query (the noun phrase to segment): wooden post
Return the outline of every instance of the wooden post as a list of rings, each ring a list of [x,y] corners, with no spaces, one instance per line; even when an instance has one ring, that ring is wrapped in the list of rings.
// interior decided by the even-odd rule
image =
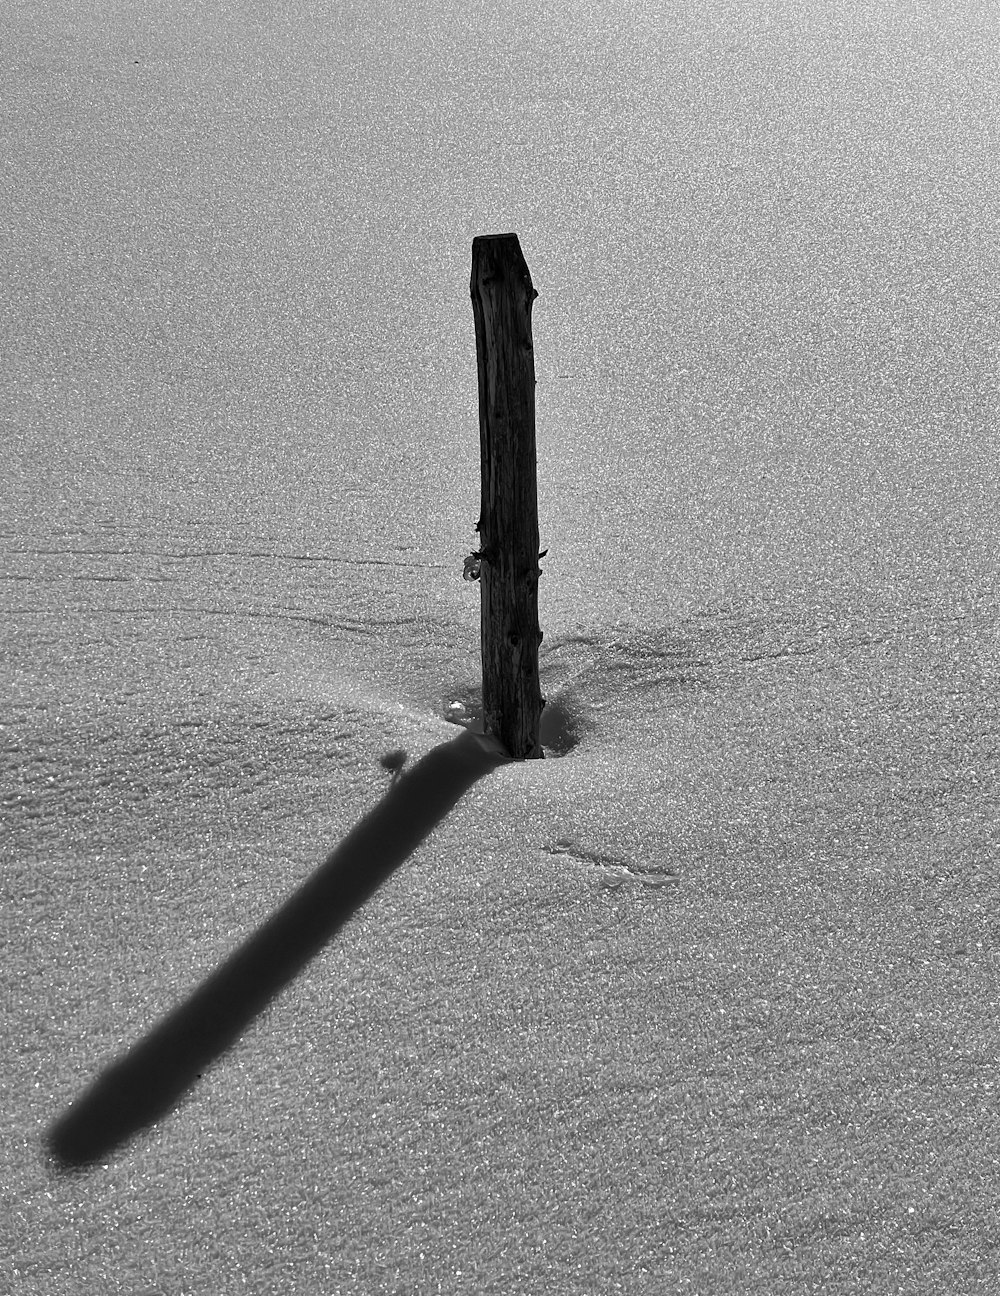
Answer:
[[[538,645],[542,638],[538,623],[537,596],[539,570],[535,428],[535,381],[531,324],[531,306],[536,295],[516,234],[480,236],[473,239],[471,286],[477,353],[481,456],[481,512],[477,528],[480,538],[479,560],[484,730],[498,739],[514,759],[541,758],[540,715],[543,706],[538,675]]]

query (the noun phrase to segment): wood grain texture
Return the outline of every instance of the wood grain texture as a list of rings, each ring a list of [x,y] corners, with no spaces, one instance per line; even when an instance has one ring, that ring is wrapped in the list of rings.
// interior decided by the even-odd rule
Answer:
[[[538,646],[541,640],[537,606],[539,542],[537,508],[535,422],[535,377],[530,311],[536,294],[516,234],[475,237],[473,244],[471,287],[477,351],[482,477],[481,513],[477,528],[480,534],[482,609],[483,712],[485,732],[497,737],[514,759],[542,758],[539,724],[543,704],[538,677]]]

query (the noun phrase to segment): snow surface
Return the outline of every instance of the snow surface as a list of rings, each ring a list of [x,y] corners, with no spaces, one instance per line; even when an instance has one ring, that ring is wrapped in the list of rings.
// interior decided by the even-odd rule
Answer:
[[[14,8],[0,55],[6,76],[0,471],[4,949],[0,1290],[21,1293],[713,1292],[990,1292],[997,1286],[997,694],[996,31],[972,10],[924,18],[895,6],[643,5],[470,8],[421,2],[375,20],[364,5],[226,14],[171,3],[141,18],[64,1]],[[468,261],[474,234],[517,230],[535,282],[543,683],[547,760],[494,767],[477,744],[478,590],[460,579],[478,511],[478,439]],[[429,833],[388,879],[160,1122],[83,1173],[49,1159],[45,1132],[106,1066],[157,1026],[368,824],[392,844],[423,815]],[[457,752],[484,763],[451,810],[431,814]],[[381,761],[401,748],[408,758],[395,783]]]

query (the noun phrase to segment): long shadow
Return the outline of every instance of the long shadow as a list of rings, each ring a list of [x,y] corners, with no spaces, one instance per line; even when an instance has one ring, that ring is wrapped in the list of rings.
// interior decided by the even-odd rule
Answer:
[[[147,1126],[169,1112],[212,1062],[236,1041],[252,1021],[426,837],[476,781],[510,758],[496,740],[465,730],[458,737],[435,748],[395,782],[381,802],[349,833],[312,876],[244,943],[181,1004],[135,1046],[110,1065],[49,1129],[45,1138],[50,1153],[61,1168],[84,1167],[105,1156]]]

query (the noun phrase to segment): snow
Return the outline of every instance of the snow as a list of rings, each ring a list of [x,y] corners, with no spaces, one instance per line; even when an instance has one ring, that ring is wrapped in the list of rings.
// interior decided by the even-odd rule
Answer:
[[[220,17],[172,7],[122,23],[109,6],[14,10],[4,51],[6,187],[0,617],[3,997],[0,1289],[20,1293],[738,1292],[989,1291],[997,1280],[997,646],[995,383],[995,35],[970,13],[917,21],[889,7],[771,10],[712,6],[502,6],[488,17],[421,3],[376,23],[363,6]],[[517,230],[535,285],[545,761],[500,764],[477,730],[479,587],[461,580],[479,506],[474,347],[467,281],[473,235]],[[55,1120],[282,912],[286,965],[221,1056],[197,1055],[175,1108],[82,1171],[58,1166],[45,1144]],[[384,873],[376,892],[338,926],[323,879]],[[138,1096],[170,1080],[155,1054]]]

